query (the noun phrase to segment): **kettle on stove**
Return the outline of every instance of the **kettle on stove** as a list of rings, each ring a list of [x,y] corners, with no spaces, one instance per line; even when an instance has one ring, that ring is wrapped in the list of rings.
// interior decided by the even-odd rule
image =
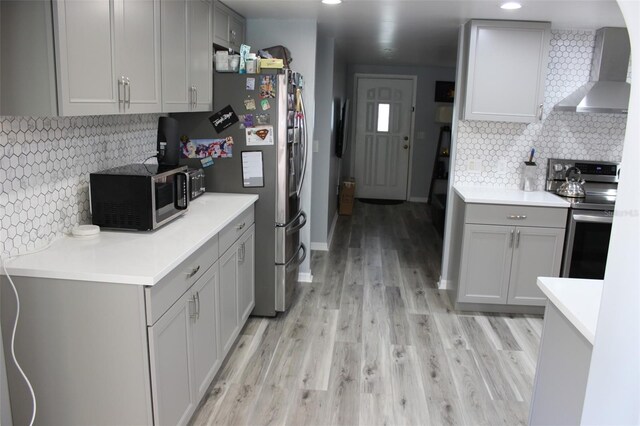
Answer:
[[[573,198],[583,198],[586,196],[583,184],[584,185],[585,181],[581,177],[581,170],[574,166],[569,168],[566,172],[565,176],[566,180],[557,190],[557,194],[561,196]]]

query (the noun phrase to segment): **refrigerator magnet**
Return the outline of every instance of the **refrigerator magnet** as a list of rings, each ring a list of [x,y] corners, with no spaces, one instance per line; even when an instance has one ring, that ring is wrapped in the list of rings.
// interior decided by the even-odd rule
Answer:
[[[270,123],[270,115],[268,114],[256,114],[255,117],[255,124],[258,125],[269,125]]]
[[[254,125],[254,115],[252,114],[245,114],[243,115],[239,115],[240,124],[239,125],[239,129],[243,129],[253,127]]]
[[[255,78],[250,77],[252,78],[246,78],[246,90],[251,91],[255,90]]]
[[[264,187],[263,160],[263,155],[262,151],[241,151],[242,165],[242,170],[243,188]]]
[[[269,98],[276,98],[275,88],[276,84],[275,79],[272,75],[265,75],[261,77],[260,93],[260,97],[264,99]]]
[[[230,105],[228,105],[208,118],[217,132],[220,133],[226,129],[239,121],[238,117]]]
[[[245,109],[248,111],[256,110],[256,104],[254,99],[247,99],[245,100],[244,101]]]
[[[268,99],[263,99],[261,102],[261,107],[263,111],[269,110],[271,107],[270,103]]]
[[[246,129],[246,146],[255,146],[274,145],[273,126],[259,126],[255,127]]]

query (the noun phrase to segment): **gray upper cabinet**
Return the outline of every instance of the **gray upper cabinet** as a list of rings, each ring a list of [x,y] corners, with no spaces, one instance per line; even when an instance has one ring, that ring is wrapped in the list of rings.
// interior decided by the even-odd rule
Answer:
[[[545,22],[471,20],[465,25],[465,63],[463,64],[465,77],[461,89],[463,102],[462,119],[529,123],[541,120],[543,112],[545,80],[550,46],[550,23]]]
[[[65,0],[55,0],[54,5],[54,32],[56,43],[56,61],[58,69],[58,95],[59,115],[76,115],[159,112],[161,107],[160,76],[160,0],[99,0],[88,2]]]
[[[212,35],[211,16],[213,7],[210,0],[161,0],[162,38],[162,76],[163,112],[211,111],[212,107]]]
[[[241,44],[245,43],[245,33],[246,19],[225,5],[216,0],[214,7],[213,24],[214,22],[214,36],[213,40],[215,44],[221,47],[228,48],[238,51]]]

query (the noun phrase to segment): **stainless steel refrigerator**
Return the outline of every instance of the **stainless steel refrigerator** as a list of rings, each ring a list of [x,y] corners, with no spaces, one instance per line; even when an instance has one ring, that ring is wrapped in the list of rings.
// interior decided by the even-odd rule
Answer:
[[[307,148],[308,144],[304,106],[302,98],[303,79],[300,74],[287,70],[282,74],[239,74],[214,73],[214,111],[219,111],[230,105],[238,116],[251,114],[251,119],[245,118],[217,134],[207,115],[199,114],[174,114],[180,123],[180,132],[193,138],[233,138],[232,158],[214,158],[214,165],[205,169],[207,192],[258,193],[259,199],[256,205],[256,267],[255,286],[256,302],[253,315],[264,316],[273,316],[289,307],[293,290],[297,282],[298,268],[307,255],[307,250],[300,238],[300,231],[307,222],[306,214],[301,208],[301,192],[306,169]],[[242,152],[262,151],[263,169],[263,187],[247,187],[243,175]],[[256,126],[268,121],[267,126],[272,126],[273,145],[247,145],[246,129],[240,125],[247,124]],[[187,164],[197,166],[200,160],[187,160]],[[271,81],[265,89],[262,81]]]

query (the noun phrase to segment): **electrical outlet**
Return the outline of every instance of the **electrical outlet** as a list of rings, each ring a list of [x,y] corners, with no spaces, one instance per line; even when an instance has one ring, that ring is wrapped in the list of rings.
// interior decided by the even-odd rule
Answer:
[[[467,160],[467,171],[471,173],[481,173],[482,171],[482,161],[478,159],[469,159],[471,160]]]

